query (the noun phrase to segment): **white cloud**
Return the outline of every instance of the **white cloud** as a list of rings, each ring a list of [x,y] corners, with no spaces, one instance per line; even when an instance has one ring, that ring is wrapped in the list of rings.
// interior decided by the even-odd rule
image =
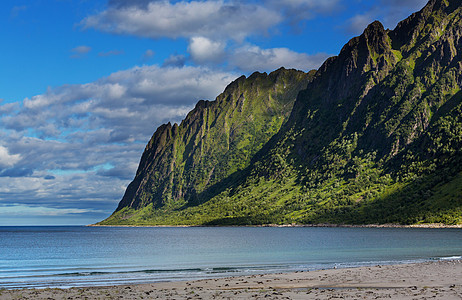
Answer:
[[[164,122],[171,121],[180,121],[199,99],[214,99],[224,88],[231,81],[237,76],[225,72],[215,71],[202,67],[175,67],[143,66],[117,72],[97,81],[86,84],[74,85],[66,85],[52,89],[48,89],[46,93],[25,99],[22,108],[12,114],[8,114],[1,118],[1,123],[8,129],[27,133],[32,131],[35,135],[42,138],[58,138],[67,140],[71,138],[96,138],[103,142],[107,142],[113,132],[126,132],[127,139],[144,142],[157,126]]]
[[[85,28],[92,28],[117,34],[125,34],[151,38],[159,38],[166,37],[170,38],[202,36],[213,39],[227,37],[237,40],[241,40],[251,34],[265,32],[271,27],[281,22],[282,18],[278,12],[261,5],[247,4],[243,2],[213,1],[193,1],[189,2],[183,1],[172,3],[168,1],[154,1],[140,5],[113,5],[98,14],[85,18],[80,24]]]
[[[6,147],[0,145],[0,168],[11,167],[15,165],[20,159],[21,161],[21,157],[19,154],[15,154],[11,155]]]
[[[203,37],[192,37],[189,44],[188,51],[190,54],[192,59],[197,63],[206,63],[213,62],[215,63],[220,62],[224,59],[225,51],[225,44],[221,42],[211,40],[207,38]]]
[[[241,72],[266,71],[272,71],[281,67],[305,70],[317,69],[330,55],[325,53],[321,53],[310,55],[293,51],[287,48],[275,48],[263,49],[255,45],[247,44],[243,46],[232,46],[226,47],[224,42],[215,41],[202,37],[195,37],[190,40],[188,50],[191,58],[195,63],[204,65],[217,64],[225,65],[229,68],[233,69],[237,69]]]
[[[18,107],[18,103],[7,103],[1,104],[3,101],[3,99],[0,99],[0,116],[2,115],[6,115],[11,113],[17,109]]]
[[[38,131],[53,123],[64,129],[82,125],[78,120],[87,119],[87,126],[79,129],[89,129],[100,126],[117,126],[123,122],[134,122],[139,124],[136,129],[140,129],[150,116],[148,112],[152,111],[167,110],[172,112],[170,108],[179,109],[182,115],[186,106],[190,107],[201,98],[214,99],[236,75],[201,67],[165,67],[153,66],[135,67],[131,69],[114,73],[109,76],[88,84],[72,85],[66,85],[52,89],[48,89],[46,93],[25,99],[22,108],[15,114],[3,117],[2,122],[8,129],[23,130],[34,127]],[[164,113],[166,119],[172,118],[178,120],[179,115],[175,115]]]
[[[65,216],[71,214],[86,214],[92,212],[97,212],[99,213],[103,211],[99,210],[86,209],[72,208],[57,208],[38,206],[32,206],[22,205],[17,205],[5,206],[1,206],[0,212],[0,216],[9,216],[7,217],[16,216]]]
[[[263,71],[273,70],[282,67],[300,69],[305,71],[318,68],[325,60],[329,55],[322,53],[312,55],[308,55],[304,53],[298,53],[286,48],[277,48],[263,49],[257,46],[251,45],[245,46],[235,50],[230,58],[230,63],[235,66],[243,70],[250,71],[256,70]]]
[[[157,39],[165,37],[170,38],[191,38],[197,36],[205,37],[213,40],[222,39],[231,39],[240,41],[253,34],[264,34],[270,29],[283,22],[287,22],[294,25],[303,20],[311,19],[319,14],[329,14],[339,9],[341,0],[266,0],[261,2],[251,1],[227,0],[179,1],[136,0],[131,1],[111,0],[107,9],[97,14],[86,17],[80,24],[84,28],[91,28],[116,34],[124,34]]]
[[[165,60],[164,66],[183,66],[188,59],[196,64],[209,66],[215,64],[246,72],[257,69],[268,71],[284,66],[290,68],[296,68],[305,70],[318,67],[328,55],[318,54],[310,55],[295,52],[285,48],[262,49],[255,46],[242,46],[247,38],[255,34],[262,35],[268,34],[282,23],[296,24],[301,21],[312,18],[318,14],[327,14],[339,9],[341,0],[282,0],[250,1],[229,0],[179,1],[162,1],[140,0],[134,1],[110,0],[107,8],[99,13],[86,17],[81,23],[82,28],[91,28],[115,34],[123,34],[155,39],[164,38],[184,38],[189,39],[188,56],[174,54]]]

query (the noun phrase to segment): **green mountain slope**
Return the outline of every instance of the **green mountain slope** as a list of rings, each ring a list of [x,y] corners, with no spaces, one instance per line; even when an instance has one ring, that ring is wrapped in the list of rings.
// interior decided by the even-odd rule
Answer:
[[[235,102],[243,92],[247,99],[258,99],[250,86],[241,85],[239,92],[231,93],[231,85],[214,103],[213,113],[204,117],[201,107],[207,105],[201,101],[178,128],[167,125],[159,128],[145,151],[135,180],[129,187],[116,212],[100,224],[279,224],[344,223],[355,224],[378,223],[400,223],[407,224],[440,222],[450,224],[462,223],[462,24],[462,0],[432,0],[419,12],[402,21],[393,31],[385,30],[379,22],[371,23],[361,36],[352,39],[343,48],[338,56],[328,59],[312,78],[306,75],[302,81],[293,81],[288,95],[276,83],[277,104],[290,103],[291,112],[287,122],[278,118],[288,114],[289,110],[270,109],[279,117],[266,119],[268,113],[258,110],[259,104],[249,107],[247,112],[236,113],[227,105],[220,106],[225,96],[232,93]],[[228,124],[242,124],[241,134],[231,142]],[[304,84],[307,88],[299,93],[293,107],[290,101]],[[238,120],[255,115],[257,121],[243,123]],[[206,135],[204,142],[196,137]],[[205,118],[201,125],[193,125]],[[269,83],[268,90],[275,89]]]
[[[220,183],[248,166],[252,157],[278,131],[289,115],[298,92],[305,88],[313,74],[294,70],[286,70],[282,68],[269,74],[255,73],[248,78],[242,76],[229,85],[221,95],[213,102],[199,101],[196,106],[179,125],[166,124],[158,128],[145,149],[135,178],[128,188],[116,211],[128,208],[137,210],[148,206],[153,208],[170,210],[199,204],[207,199],[214,190],[220,188]]]

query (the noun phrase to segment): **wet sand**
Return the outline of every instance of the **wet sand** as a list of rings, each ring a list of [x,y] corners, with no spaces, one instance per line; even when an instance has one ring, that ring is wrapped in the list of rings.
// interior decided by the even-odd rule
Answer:
[[[275,274],[257,275],[179,282],[163,282],[150,284],[60,289],[42,289],[0,290],[0,299],[462,299],[462,260],[451,260],[409,264],[325,270]]]

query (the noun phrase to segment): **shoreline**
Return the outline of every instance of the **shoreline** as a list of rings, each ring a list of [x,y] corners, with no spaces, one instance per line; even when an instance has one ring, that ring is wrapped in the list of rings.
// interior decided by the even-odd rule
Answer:
[[[0,299],[111,299],[139,299],[143,298],[182,299],[282,299],[305,299],[309,298],[328,299],[334,298],[353,299],[361,298],[370,299],[390,298],[395,299],[420,299],[424,298],[443,299],[462,299],[462,260],[445,260],[418,263],[337,269],[243,276],[185,281],[158,282],[146,284],[93,287],[77,287],[65,289],[52,288],[40,289],[28,289],[0,290]]]
[[[439,223],[417,224],[410,225],[392,224],[369,224],[361,225],[339,224],[329,224],[285,224],[281,225],[277,224],[249,225],[226,225],[222,226],[192,225],[102,225],[94,224],[84,225],[87,227],[127,227],[144,228],[142,227],[151,228],[179,228],[202,227],[211,227],[209,228],[218,227],[271,227],[280,228],[303,227],[330,228],[430,228],[453,229],[462,229],[462,224],[454,225],[450,225]]]

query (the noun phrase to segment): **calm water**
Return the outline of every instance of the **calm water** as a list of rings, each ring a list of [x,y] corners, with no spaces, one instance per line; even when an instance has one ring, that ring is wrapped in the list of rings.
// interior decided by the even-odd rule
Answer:
[[[462,229],[346,228],[145,228],[75,227],[0,227],[0,288],[37,287],[61,287],[139,283],[191,279],[259,273],[264,273],[407,262],[414,262],[462,256]]]

